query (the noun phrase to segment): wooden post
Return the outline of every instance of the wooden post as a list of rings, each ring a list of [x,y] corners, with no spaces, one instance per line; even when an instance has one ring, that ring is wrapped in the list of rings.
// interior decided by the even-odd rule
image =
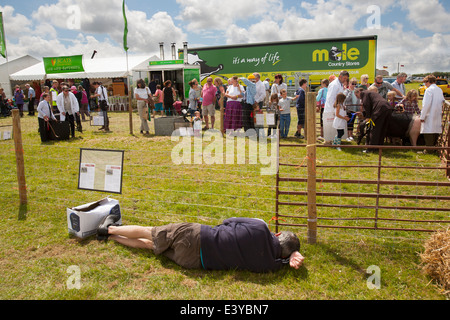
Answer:
[[[20,204],[22,206],[27,204],[27,189],[25,177],[24,158],[24,154],[22,140],[21,128],[20,117],[20,113],[18,109],[14,109],[12,113],[13,115],[13,135],[15,146],[16,162],[17,170],[18,186],[19,190]]]
[[[225,133],[224,124],[224,104],[225,92],[222,92],[222,90],[220,90],[220,98],[218,102],[220,109],[220,130],[223,135]],[[220,86],[219,89],[220,89],[224,88]]]
[[[276,172],[276,205],[275,210],[276,216],[276,233],[278,233],[279,225],[278,221],[279,215],[279,178],[280,178],[279,173],[279,169],[280,149],[280,134],[278,129],[275,129],[274,131],[277,137],[277,142],[276,140],[277,146],[277,153],[276,157],[277,161]]]
[[[128,76],[128,90],[129,108],[129,121],[130,135],[133,135],[133,117],[132,98],[132,92],[130,76]]]
[[[224,126],[224,96],[225,95],[221,94],[221,97],[219,101],[220,111],[220,120],[221,118],[220,126],[220,130],[222,133],[223,134],[225,133]]]
[[[308,124],[307,137],[307,165],[308,173],[307,182],[308,222],[308,229],[307,236],[309,244],[315,244],[317,237],[317,222],[316,199],[316,138],[316,94],[312,92],[308,92],[306,102],[306,123]]]

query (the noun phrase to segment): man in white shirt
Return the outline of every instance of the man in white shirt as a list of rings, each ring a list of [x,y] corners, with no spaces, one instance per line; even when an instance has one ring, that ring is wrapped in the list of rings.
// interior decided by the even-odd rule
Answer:
[[[78,101],[75,96],[70,90],[68,86],[64,86],[62,91],[57,97],[57,107],[60,113],[60,121],[68,121],[70,125],[70,129],[72,138],[75,138],[75,115],[79,113],[79,106]]]
[[[402,93],[402,96],[400,96],[397,92],[396,99],[401,100],[406,94],[406,89],[404,84],[406,80],[407,76],[407,74],[405,73],[399,73],[397,76],[397,78],[392,84],[393,87]]]
[[[256,83],[255,81],[256,86],[256,90],[255,101],[259,106],[260,109],[262,109],[266,95],[266,88],[263,82],[261,81],[259,73],[253,73],[254,77],[255,75]]]
[[[56,119],[52,111],[52,108],[50,103],[51,97],[49,93],[44,93],[42,96],[43,99],[37,107],[39,131],[42,143],[51,139],[50,122],[51,120],[56,121]]]
[[[443,95],[443,90],[436,85],[436,77],[433,75],[429,75],[424,78],[424,82],[427,88],[424,94],[421,113],[420,117],[421,121],[421,129],[420,133],[424,135],[425,141],[426,146],[435,146],[438,138],[441,133],[442,135],[442,105],[445,99]]]
[[[336,98],[339,93],[343,93],[344,89],[344,84],[348,81],[349,77],[349,73],[346,71],[341,71],[338,77],[329,84],[328,89],[326,100],[324,107],[323,118],[323,124],[324,136],[325,144],[330,144],[334,138],[337,134],[337,130],[333,128],[333,124],[336,112],[334,106]]]

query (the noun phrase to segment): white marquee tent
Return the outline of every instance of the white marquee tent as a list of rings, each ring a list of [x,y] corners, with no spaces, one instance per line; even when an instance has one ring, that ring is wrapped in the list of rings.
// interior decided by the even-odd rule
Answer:
[[[161,59],[156,56],[149,57],[147,56],[128,56],[128,68],[127,65],[127,60],[125,57],[103,58],[83,59],[83,65],[85,72],[68,73],[50,74],[46,74],[43,61],[32,66],[17,72],[10,75],[10,79],[13,81],[36,81],[48,79],[82,79],[86,78],[91,79],[118,78],[126,78],[134,69],[142,67],[144,65],[148,66],[150,61],[156,61]]]

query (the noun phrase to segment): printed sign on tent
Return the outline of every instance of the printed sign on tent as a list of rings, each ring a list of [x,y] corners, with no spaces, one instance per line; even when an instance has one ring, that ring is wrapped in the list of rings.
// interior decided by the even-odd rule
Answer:
[[[50,57],[43,57],[44,66],[46,74],[68,73],[79,72],[84,72],[83,61],[83,55],[76,55],[72,56]]]

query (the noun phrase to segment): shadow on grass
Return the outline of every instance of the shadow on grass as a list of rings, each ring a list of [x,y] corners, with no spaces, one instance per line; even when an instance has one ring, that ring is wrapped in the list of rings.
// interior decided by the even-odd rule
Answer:
[[[194,280],[205,279],[216,281],[220,281],[231,278],[234,281],[251,283],[261,285],[281,284],[287,278],[291,279],[304,280],[308,279],[308,269],[304,266],[303,266],[297,270],[290,268],[289,265],[284,265],[280,270],[272,272],[262,273],[258,273],[245,270],[213,270],[191,269],[185,269],[179,266],[164,256],[154,256],[161,261],[161,265],[168,269],[171,269],[175,271],[181,272],[186,276]],[[147,254],[151,255],[153,254],[149,253]]]
[[[28,205],[26,204],[21,204],[19,207],[18,221],[22,221],[26,220],[27,216],[28,209]]]
[[[168,258],[162,255],[155,255],[152,251],[144,249],[139,249],[121,246],[140,258],[145,258],[157,260],[160,262],[161,266],[169,270],[181,273],[186,276],[195,280],[206,279],[217,281],[228,279],[231,277],[236,281],[249,282],[256,284],[265,285],[281,283],[286,278],[302,280],[306,280],[308,277],[308,269],[304,266],[303,266],[297,270],[290,268],[289,265],[284,265],[279,271],[266,273],[256,273],[244,270],[214,270],[192,269],[186,269],[178,265]],[[82,240],[75,238],[77,237],[70,236],[70,238],[76,240],[80,246],[84,246],[89,245],[92,241],[97,241],[95,237],[90,237]]]
[[[344,257],[344,253],[342,252],[337,251],[333,246],[333,248],[325,244],[319,243],[315,245],[337,263],[343,266],[346,266],[351,268],[361,274],[363,278],[367,277],[366,269],[360,266],[355,260]]]

